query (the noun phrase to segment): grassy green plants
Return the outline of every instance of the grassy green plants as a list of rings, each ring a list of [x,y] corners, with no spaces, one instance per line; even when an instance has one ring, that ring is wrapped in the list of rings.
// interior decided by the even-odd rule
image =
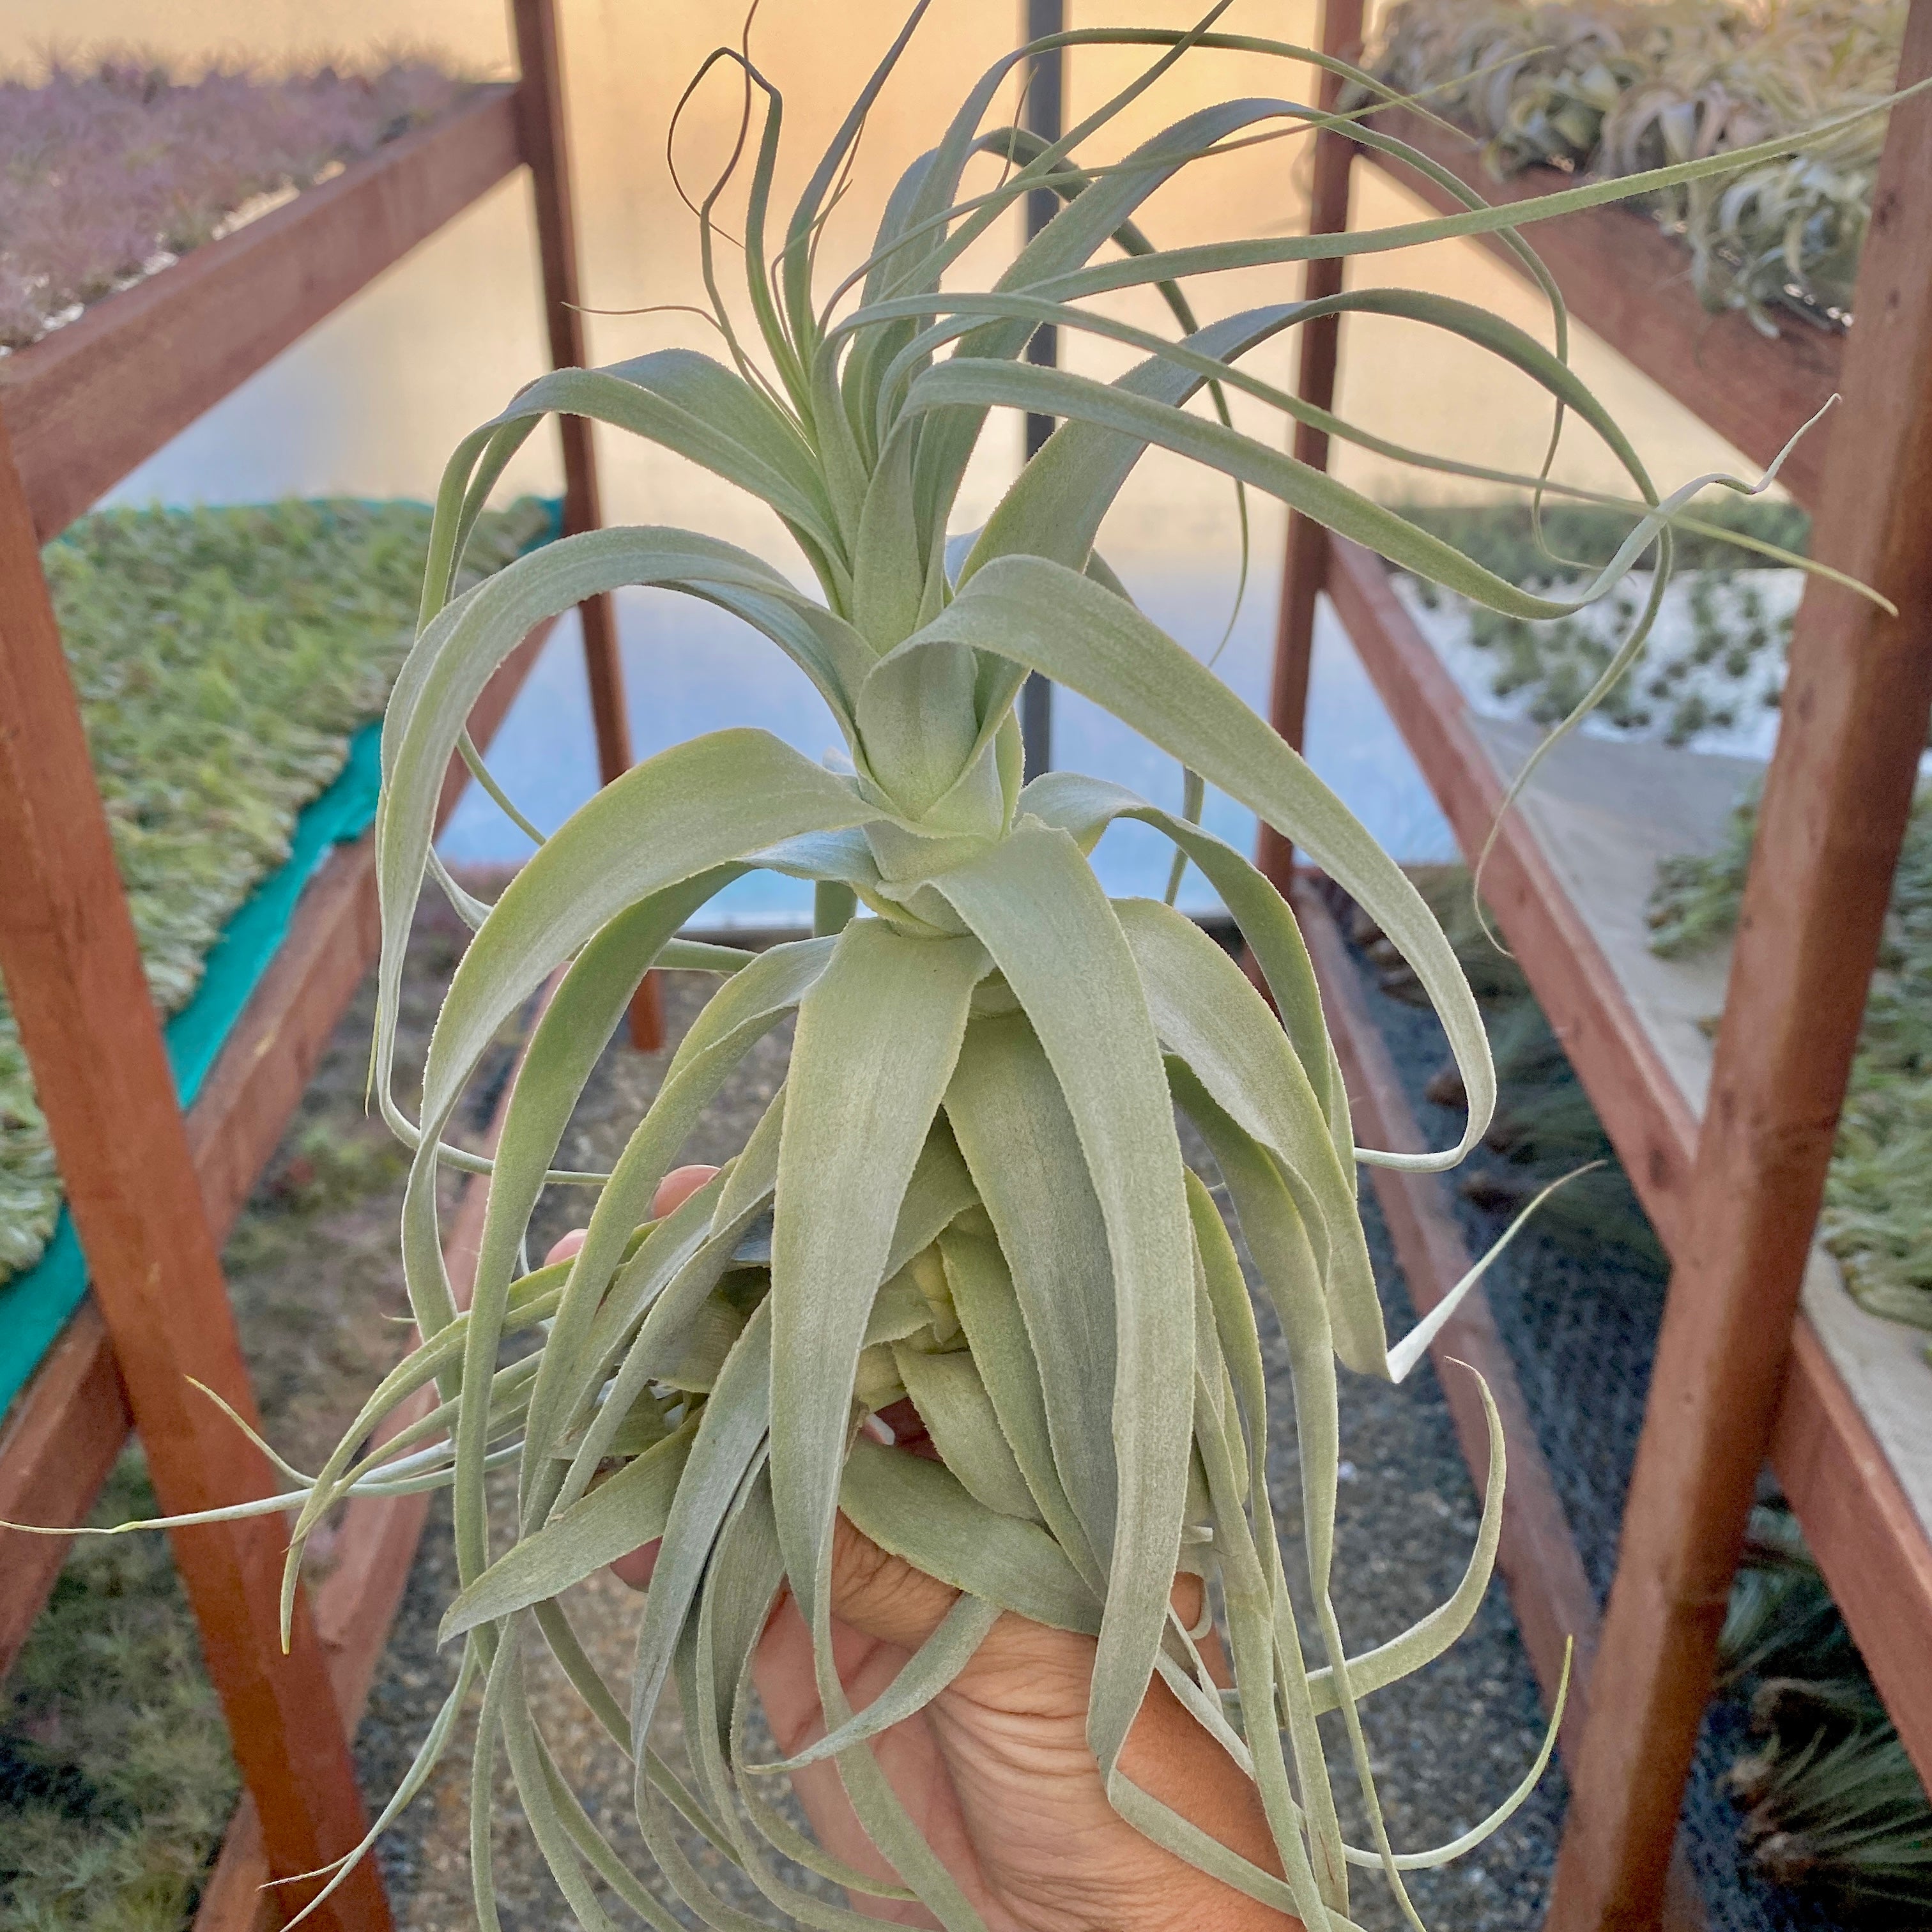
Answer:
[[[1726,1786],[1745,1812],[1742,1838],[1749,1862],[1766,1879],[1820,1894],[1853,1923],[1916,1931],[1932,1920],[1932,1806],[1791,1514],[1780,1506],[1756,1508],[1724,1628],[1720,1652],[1730,1688],[1748,1696],[1758,1748],[1734,1762]]]
[[[1355,1202],[1355,1165],[1450,1166],[1482,1136],[1496,1100],[1483,1021],[1426,902],[1307,768],[1212,672],[1149,622],[1096,549],[1108,506],[1142,454],[1157,446],[1373,545],[1401,567],[1524,616],[1558,617],[1608,593],[1646,550],[1668,578],[1672,524],[1709,478],[1663,495],[1594,394],[1527,334],[1456,302],[1397,289],[1358,289],[1202,321],[1187,292],[1240,269],[1508,227],[1522,212],[1468,212],[1369,236],[1272,235],[1159,247],[1137,225],[1166,180],[1239,145],[1294,137],[1324,118],[1291,98],[1195,107],[1124,154],[1100,150],[1107,130],[1180,64],[1228,50],[1298,64],[1306,50],[1223,30],[1082,28],[1039,44],[1136,50],[1143,64],[1050,146],[1007,119],[1018,52],[991,68],[893,188],[867,259],[835,279],[817,261],[862,130],[923,5],[862,89],[788,218],[772,204],[783,106],[742,51],[722,50],[745,86],[742,191],[698,204],[718,356],[670,350],[539,378],[460,446],[445,474],[417,638],[391,697],[378,823],[383,946],[374,1089],[412,1153],[401,1243],[421,1341],[312,1477],[290,1469],[301,1546],[348,1494],[447,1484],[461,1587],[442,1628],[462,1648],[460,1681],[390,1810],[409,1802],[482,1684],[477,1842],[487,1846],[492,1774],[506,1761],[547,1862],[586,1925],[607,1923],[599,1882],[661,1926],[675,1922],[556,1775],[524,1690],[525,1660],[548,1647],[636,1772],[638,1826],[662,1873],[696,1917],[742,1922],[683,1848],[686,1821],[793,1923],[868,1923],[801,1886],[782,1858],[951,1928],[981,1922],[938,1854],[902,1807],[871,1749],[881,1728],[923,1708],[974,1654],[1003,1611],[1091,1640],[1086,1740],[1108,1800],[1156,1844],[1319,1932],[1348,1924],[1352,1872],[1406,1896],[1405,1873],[1445,1861],[1508,1818],[1540,1766],[1451,1844],[1400,1850],[1389,1841],[1361,1706],[1467,1625],[1490,1574],[1504,1476],[1499,1441],[1462,1584],[1430,1616],[1373,1649],[1350,1654],[1334,1576],[1340,1371],[1400,1378],[1458,1298],[1392,1346]],[[450,985],[412,1119],[389,1091],[402,945],[432,859],[435,794],[472,700],[530,623],[604,589],[651,584],[739,615],[799,664],[845,740],[835,770],[766,735],[728,730],[668,749],[613,783],[542,844],[492,905],[436,880],[476,926]],[[1542,598],[1234,424],[1236,394],[1345,436],[1241,359],[1313,316],[1390,313],[1486,346],[1601,437],[1630,479],[1628,529],[1608,564],[1574,596]],[[1469,1103],[1458,1144],[1436,1154],[1356,1147],[1298,928],[1282,899],[1240,854],[1120,787],[1068,772],[1024,778],[1015,703],[1038,671],[1095,701],[1285,832],[1371,912],[1442,1016]],[[454,580],[478,506],[520,445],[554,412],[566,411],[664,446],[769,506],[796,542],[802,588],[760,560],[686,530],[642,526],[574,536],[472,589]],[[751,1731],[750,1662],[769,1606],[787,1590],[812,1638],[828,1758],[896,1880],[834,1857],[778,1810]],[[552,1164],[578,1098],[641,976],[654,962],[720,972],[722,982],[610,1172],[560,1174]],[[831,1655],[831,1558],[840,1511],[959,1592],[890,1689],[855,1714]],[[1278,1872],[1232,1852],[1125,1774],[1123,1744],[1156,1676],[1250,1780],[1273,1832]],[[1286,1340],[1304,1490],[1301,1610],[1266,1487],[1268,1417],[1253,1304],[1209,1184],[1183,1162],[1176,1108],[1209,1149]],[[1113,824],[1151,825],[1206,876],[1240,923],[1274,1010],[1215,943],[1156,900],[1109,902],[1088,856]],[[742,1150],[662,1219],[649,1216],[698,1114],[751,1042],[795,1017],[788,1074]],[[730,880],[767,867],[813,881],[820,930],[753,958],[675,937]],[[661,1538],[626,1694],[599,1676],[560,1599],[605,1562]],[[489,1162],[446,1144],[446,1133],[496,1030],[553,973],[564,970],[534,1034]],[[965,469],[990,412],[1034,410],[1061,418],[980,530],[950,527]],[[459,1312],[441,1259],[440,1178],[452,1166],[492,1174],[472,1301]],[[1060,206],[990,289],[958,285],[958,265],[1036,189]],[[546,1185],[592,1188],[581,1250],[530,1270],[526,1227]],[[1112,382],[1030,363],[1038,327],[1106,339],[1139,358]],[[1170,1606],[1178,1570],[1205,1578],[1234,1682],[1224,1690]],[[912,1458],[870,1439],[873,1412],[910,1399],[940,1460]],[[1359,1789],[1363,1843],[1344,1836],[1318,1720],[1325,1712]],[[434,1387],[423,1422],[365,1452],[374,1424],[414,1390]],[[485,1482],[514,1466],[519,1502],[513,1539],[494,1538]],[[674,1696],[691,1753],[681,1774],[658,1754],[656,1724]],[[1160,330],[1092,298],[1139,289],[1166,304]],[[742,244],[738,298],[724,300],[722,250]],[[494,1922],[488,1856],[474,1860],[478,1912]]]
[[[1778,133],[1800,131],[1892,87],[1906,17],[1903,0],[1677,0],[1527,4],[1527,0],[1406,0],[1391,12],[1376,72],[1406,92],[1441,88],[1431,100],[1484,136],[1487,162],[1501,176],[1538,163],[1578,172],[1630,176],[1666,161],[1748,147]],[[1766,332],[1776,332],[1768,310],[1781,303],[1834,320],[1848,313],[1882,140],[1882,129],[1866,122],[1790,154],[1673,186],[1651,198],[1658,219],[1690,248],[1693,281],[1707,307],[1744,308]]]
[[[23,346],[80,314],[88,302],[171,264],[190,249],[226,232],[276,198],[293,194],[445,111],[461,96],[464,85],[428,58],[399,57],[365,73],[328,67],[275,77],[230,64],[185,79],[151,56],[128,50],[82,63],[56,56],[43,73],[0,77],[0,352]]]
[[[158,1540],[84,1540],[64,1567],[52,1600],[8,1679],[0,1714],[0,1922],[46,1932],[176,1932],[187,1918],[208,1851],[218,1840],[239,1788],[218,1705],[202,1670],[195,1630],[166,1546]],[[90,1520],[106,1526],[152,1512],[154,1500],[137,1454],[118,1464]]]
[[[350,731],[378,713],[407,649],[433,518],[428,506],[337,501],[178,511],[104,511],[82,519],[43,555],[152,991],[164,1016],[188,1000],[220,928],[262,876],[283,860],[296,814],[341,770]],[[13,1016],[0,994],[0,1281],[33,1264],[52,1233],[62,1196]],[[472,574],[501,566],[545,532],[549,512],[534,499],[482,517],[468,566]]]
[[[1821,1228],[1855,1297],[1873,1312],[1932,1329],[1932,800],[1920,799],[1909,823],[1826,1190]],[[1660,863],[1650,910],[1654,951],[1678,956],[1721,941],[1734,930],[1756,825],[1756,802],[1748,800],[1734,811],[1722,846],[1714,855],[1675,856]]]

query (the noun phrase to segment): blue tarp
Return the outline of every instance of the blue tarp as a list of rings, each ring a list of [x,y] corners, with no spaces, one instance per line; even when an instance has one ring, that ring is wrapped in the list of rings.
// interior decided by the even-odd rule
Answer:
[[[358,838],[374,820],[379,795],[380,720],[362,726],[351,739],[345,766],[332,784],[300,814],[292,832],[289,858],[264,880],[229,921],[206,962],[203,979],[190,1002],[165,1025],[165,1043],[182,1106],[193,1102],[229,1034],[287,932],[302,892],[336,845]],[[26,1383],[87,1289],[88,1270],[70,1213],[63,1204],[54,1234],[36,1265],[0,1284],[0,1414]],[[526,548],[534,550],[562,535],[562,500],[543,500],[550,523]]]
[[[197,1095],[224,1042],[287,932],[302,890],[337,844],[358,838],[374,820],[379,792],[380,722],[366,724],[352,737],[346,764],[335,781],[299,814],[286,862],[264,880],[229,921],[206,962],[203,979],[193,998],[166,1025],[164,1035],[178,1094],[184,1107]],[[0,1411],[4,1408],[30,1376],[86,1290],[88,1273],[70,1214],[64,1204],[54,1234],[36,1265],[0,1285]]]

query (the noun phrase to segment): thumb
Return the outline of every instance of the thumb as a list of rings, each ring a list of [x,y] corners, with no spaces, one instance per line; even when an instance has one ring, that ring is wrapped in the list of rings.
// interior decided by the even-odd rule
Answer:
[[[834,1617],[874,1639],[915,1650],[936,1630],[959,1596],[958,1590],[886,1551],[858,1529],[842,1512],[836,1519],[833,1542],[830,1609]]]

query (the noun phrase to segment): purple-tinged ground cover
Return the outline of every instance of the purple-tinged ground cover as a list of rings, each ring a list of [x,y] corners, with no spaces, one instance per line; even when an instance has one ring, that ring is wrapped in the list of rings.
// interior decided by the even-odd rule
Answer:
[[[411,54],[360,73],[327,65],[275,77],[242,67],[214,68],[193,80],[178,78],[153,56],[122,51],[82,64],[56,56],[43,76],[0,78],[0,350],[26,346],[94,301],[225,232],[261,197],[301,190],[448,110],[469,85],[430,58]]]

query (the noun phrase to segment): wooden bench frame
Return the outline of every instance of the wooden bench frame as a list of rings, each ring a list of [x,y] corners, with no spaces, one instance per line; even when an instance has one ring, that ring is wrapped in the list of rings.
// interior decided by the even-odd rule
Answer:
[[[52,1525],[82,1521],[131,1428],[140,1431],[162,1508],[185,1514],[272,1492],[274,1473],[188,1380],[212,1388],[250,1420],[256,1414],[220,1265],[220,1246],[376,949],[373,841],[337,851],[306,890],[290,932],[191,1109],[178,1106],[39,555],[40,548],[186,425],[519,166],[530,169],[553,364],[582,365],[585,356],[554,0],[510,0],[521,79],[479,88],[448,115],[88,313],[0,364],[0,959],[89,1270],[92,1291],[0,1427],[0,1517]],[[178,1532],[173,1546],[248,1795],[202,1913],[207,1923],[275,1922],[314,1889],[288,1880],[340,1857],[367,1829],[348,1742],[411,1558],[422,1513],[394,1508],[353,1515],[319,1608],[298,1598],[292,1645],[284,1654],[277,1606],[285,1528],[269,1519]],[[602,773],[607,782],[631,762],[613,606],[603,596],[580,607]],[[65,1543],[0,1534],[0,1668],[11,1660],[57,1574]],[[601,514],[589,424],[562,419],[566,533],[598,527]],[[315,1918],[336,1932],[383,1932],[391,1921],[375,1864],[367,1860]],[[546,625],[503,666],[472,716],[475,735],[487,740],[536,657]],[[656,988],[649,982],[632,1016],[634,1038],[657,1043]],[[455,766],[443,794],[446,812],[464,781]]]
[[[1932,1543],[1798,1301],[1932,700],[1932,260],[1923,200],[1932,172],[1932,102],[1921,98],[1892,117],[1849,337],[1829,336],[1794,318],[1775,340],[1697,305],[1682,253],[1642,214],[1610,206],[1538,224],[1526,231],[1580,320],[1759,463],[1842,385],[1844,405],[1792,454],[1784,478],[1814,513],[1814,553],[1888,595],[1899,616],[1814,582],[1796,619],[1778,747],[1768,773],[1707,1107],[1700,1119],[1664,1067],[1585,921],[1520,818],[1504,822],[1484,884],[1504,934],[1562,1038],[1673,1262],[1673,1271],[1610,1597],[1594,1634],[1589,1676],[1610,1684],[1566,1751],[1572,1793],[1549,1920],[1552,1932],[1622,1932],[1662,1922],[1684,1904],[1669,1876],[1684,1780],[1712,1682],[1716,1640],[1759,1470],[1772,1462],[1921,1774],[1932,1777]],[[1275,728],[1301,745],[1317,595],[1324,589],[1467,853],[1481,848],[1503,791],[1446,671],[1395,598],[1382,560],[1295,515],[1290,519],[1271,701]],[[1420,1182],[1377,1175],[1419,1306],[1440,1294],[1454,1262]],[[1476,166],[1475,148],[1398,110],[1378,118],[1492,201],[1519,200],[1568,184],[1552,170],[1532,170],[1499,187]],[[1574,1614],[1574,1550],[1546,1537],[1511,1577],[1534,1654],[1540,1623]],[[1355,144],[1328,133],[1316,140],[1312,228],[1346,229]],[[1340,326],[1332,317],[1304,330],[1298,392],[1325,408],[1335,394]],[[1899,84],[1932,72],[1932,0],[1913,0]],[[1361,0],[1324,0],[1323,49],[1352,55],[1363,37]],[[1358,1073],[1365,1042],[1331,944],[1323,979]],[[1462,204],[1377,152],[1363,153],[1441,212]],[[1260,842],[1263,868],[1288,887],[1293,855],[1271,832]],[[1308,295],[1340,289],[1340,263],[1310,263]],[[1295,454],[1325,466],[1327,437],[1298,427]]]

